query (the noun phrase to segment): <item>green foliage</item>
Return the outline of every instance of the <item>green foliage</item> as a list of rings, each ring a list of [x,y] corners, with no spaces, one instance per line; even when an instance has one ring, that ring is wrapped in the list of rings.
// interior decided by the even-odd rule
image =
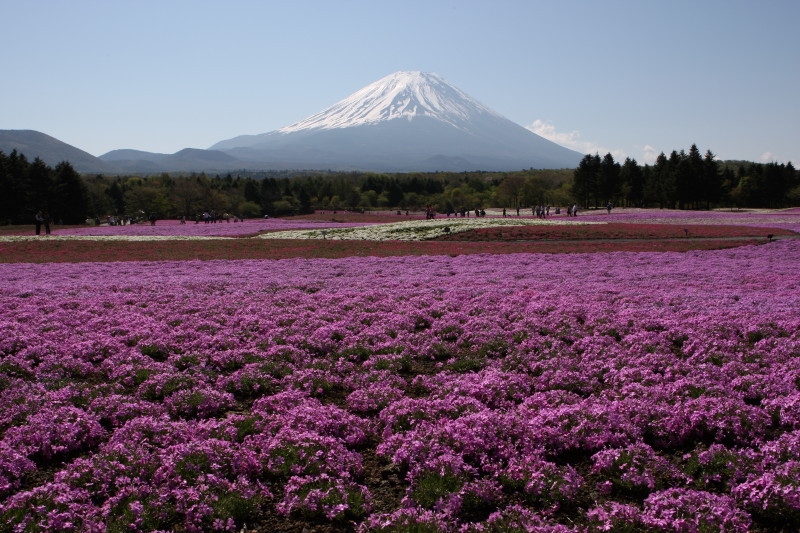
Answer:
[[[800,197],[800,176],[791,163],[785,165],[774,163],[762,164],[743,162],[719,162],[709,150],[703,156],[696,145],[692,145],[689,151],[672,151],[668,157],[662,152],[653,165],[641,167],[633,160],[627,159],[621,167],[609,153],[601,159],[598,154],[585,156],[574,173],[572,188],[572,198],[585,208],[602,206],[608,203],[625,206],[689,209],[707,209],[726,206],[779,208],[795,205]]]
[[[261,205],[255,202],[249,201],[243,201],[238,206],[238,211],[240,217],[247,218],[251,218],[260,217],[263,211]]]
[[[15,151],[8,155],[0,152],[0,224],[31,224],[37,210],[48,210],[55,223],[79,224],[90,218],[104,220],[109,215],[139,218],[155,213],[158,218],[196,218],[205,211],[231,217],[291,216],[310,213],[316,210],[418,210],[430,205],[441,214],[505,206],[511,214],[528,214],[533,205],[565,206],[577,201],[583,208],[608,204],[647,207],[709,208],[715,206],[782,207],[796,204],[800,196],[800,177],[792,165],[716,161],[709,150],[703,157],[694,144],[688,152],[674,150],[670,155],[660,154],[654,165],[640,166],[630,158],[621,165],[610,155],[586,155],[576,169],[544,170],[530,169],[513,172],[451,172],[387,174],[380,173],[288,171],[274,172],[246,172],[210,177],[204,174],[136,176],[81,176],[66,161],[52,168],[38,159],[31,162]]]
[[[152,358],[152,359],[156,361],[165,361],[169,354],[169,350],[166,349],[157,345],[141,345],[139,346],[141,354]]]
[[[457,492],[463,485],[463,481],[458,477],[451,473],[440,474],[439,472],[430,472],[422,475],[416,482],[410,497],[418,504],[427,509],[432,509],[437,502],[442,498],[450,494]]]
[[[236,442],[240,443],[244,441],[245,437],[258,433],[257,418],[252,416],[248,416],[237,420],[233,423],[236,430]]]
[[[262,498],[255,496],[248,498],[237,492],[231,491],[219,495],[218,499],[212,502],[211,505],[214,511],[213,515],[222,519],[231,518],[237,523],[242,523],[248,520],[253,520],[258,514],[263,503]]]
[[[447,367],[454,372],[462,373],[477,372],[486,367],[486,361],[476,357],[472,356],[470,357],[464,357],[458,358]]]

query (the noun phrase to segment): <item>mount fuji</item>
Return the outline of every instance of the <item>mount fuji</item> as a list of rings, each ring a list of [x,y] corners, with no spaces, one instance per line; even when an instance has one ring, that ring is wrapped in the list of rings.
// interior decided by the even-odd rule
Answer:
[[[303,120],[271,132],[255,135],[243,135],[216,143],[208,149],[224,153],[244,162],[268,164],[273,168],[305,168],[358,169],[380,171],[418,171],[519,170],[529,168],[575,168],[584,154],[558,145],[537,135],[486,107],[436,74],[413,71],[400,71],[374,82],[326,109]]]

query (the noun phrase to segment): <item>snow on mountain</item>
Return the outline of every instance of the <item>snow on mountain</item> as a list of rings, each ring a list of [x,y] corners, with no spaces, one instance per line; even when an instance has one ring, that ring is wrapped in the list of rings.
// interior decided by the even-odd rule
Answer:
[[[332,106],[303,120],[277,130],[281,133],[288,133],[306,130],[342,128],[361,126],[401,118],[410,120],[423,116],[433,118],[459,128],[467,128],[471,117],[478,114],[498,115],[446,81],[436,74],[416,71],[401,71],[389,75],[363,88]]]
[[[324,110],[298,122],[270,132],[254,135],[243,135],[216,143],[209,149],[223,151],[248,164],[248,168],[267,163],[279,164],[286,168],[359,169],[381,171],[416,171],[517,170],[527,168],[575,168],[583,155],[548,141],[486,107],[436,74],[402,70],[378,80]]]

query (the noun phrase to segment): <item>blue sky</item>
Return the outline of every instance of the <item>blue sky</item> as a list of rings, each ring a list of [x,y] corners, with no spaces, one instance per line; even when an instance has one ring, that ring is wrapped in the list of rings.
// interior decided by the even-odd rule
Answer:
[[[117,147],[171,153],[186,147],[206,148],[218,141],[239,135],[267,132],[305,118],[398,69],[435,72],[477,100],[515,122],[570,148],[651,162],[658,153],[689,148],[693,142],[721,158],[800,163],[800,0],[547,1],[361,0],[210,1],[198,0],[0,0],[4,22],[0,38],[4,74],[0,84],[0,129],[35,129],[98,156]]]

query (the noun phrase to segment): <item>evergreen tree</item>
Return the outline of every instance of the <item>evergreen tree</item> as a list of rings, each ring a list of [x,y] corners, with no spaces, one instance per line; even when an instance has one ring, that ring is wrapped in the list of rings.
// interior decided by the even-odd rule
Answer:
[[[125,197],[125,192],[119,183],[119,180],[113,181],[108,189],[108,195],[115,209],[114,213],[119,214],[126,214]]]
[[[281,200],[282,198],[281,190],[278,181],[273,178],[266,178],[262,180],[260,190],[260,205],[265,213],[271,216],[275,216],[275,211],[273,208],[273,203]]]
[[[619,197],[621,192],[620,175],[620,165],[616,162],[611,154],[607,153],[603,158],[600,164],[599,173],[599,181],[600,193],[595,196],[595,208],[599,207],[599,202],[608,203],[617,203]]]
[[[55,195],[51,214],[57,220],[67,224],[83,224],[88,216],[88,193],[87,188],[81,177],[67,161],[57,164],[55,171]]]
[[[650,174],[651,179],[646,188],[646,195],[657,202],[659,208],[666,208],[671,206],[674,188],[672,174],[670,168],[670,162],[662,151],[657,158]]]
[[[386,189],[388,206],[393,207],[399,207],[403,199],[403,193],[402,189],[398,184],[396,179],[391,179],[388,183]]]
[[[23,204],[18,182],[12,174],[9,157],[0,151],[0,224],[10,224],[16,217],[16,213],[19,206]]]
[[[733,200],[732,193],[737,184],[737,180],[735,172],[732,168],[726,166],[722,168],[721,177],[721,194],[720,201],[725,203],[725,205],[732,205]]]
[[[688,153],[685,158],[684,171],[686,173],[684,186],[685,188],[684,194],[687,207],[693,208],[697,208],[699,203],[703,198],[706,188],[704,183],[705,179],[705,171],[703,158],[696,144],[692,144]]]
[[[710,209],[712,204],[720,201],[723,196],[722,183],[722,176],[720,172],[718,163],[716,162],[714,154],[709,150],[707,150],[702,162],[701,173],[702,178],[700,196],[701,200],[705,201],[705,208]]]
[[[574,173],[572,193],[575,199],[582,207],[587,208],[589,207],[591,199],[596,199],[599,192],[599,173],[601,160],[598,154],[592,155],[588,154],[583,157]]]
[[[52,193],[53,189],[52,180],[52,171],[38,156],[27,168],[25,184],[27,185],[25,206],[26,210],[26,219],[33,220],[34,214],[40,210],[51,211]]]
[[[298,193],[297,198],[299,209],[299,214],[306,214],[313,213],[314,210],[311,204],[311,198],[307,191],[305,187],[301,187]]]
[[[251,202],[259,203],[261,199],[261,193],[258,185],[256,181],[252,179],[247,179],[244,189],[244,200]]]
[[[644,203],[644,174],[642,169],[634,159],[626,158],[620,169],[619,175],[619,179],[621,186],[622,194],[628,204],[637,207],[643,207]]]

